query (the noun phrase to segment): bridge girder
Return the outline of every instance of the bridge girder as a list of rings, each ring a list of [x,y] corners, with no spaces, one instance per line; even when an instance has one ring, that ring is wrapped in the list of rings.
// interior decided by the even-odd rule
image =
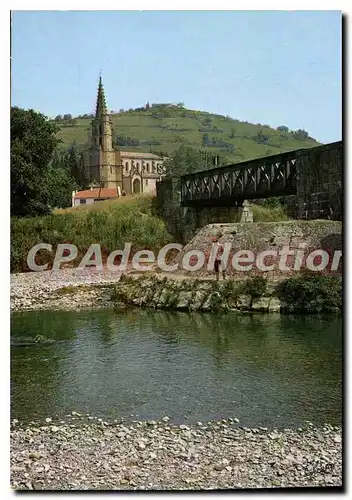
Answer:
[[[257,199],[270,197],[297,194],[297,174],[296,163],[298,150],[288,153],[252,160],[245,162],[226,166],[187,175],[181,177],[181,205],[186,206],[205,205],[218,206],[241,205],[244,200]]]

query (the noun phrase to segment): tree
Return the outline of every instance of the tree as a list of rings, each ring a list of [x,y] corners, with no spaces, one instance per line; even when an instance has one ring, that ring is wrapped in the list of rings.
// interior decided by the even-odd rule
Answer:
[[[206,117],[203,121],[203,123],[206,127],[207,126],[211,125],[212,121],[210,117]]]
[[[209,145],[209,141],[210,142],[208,134],[203,134],[202,137],[202,143],[204,146]]]
[[[256,138],[257,142],[264,144],[268,142],[269,140],[269,136],[264,134],[263,134],[262,130],[260,130],[257,135]]]
[[[69,174],[74,180],[78,189],[81,190],[87,189],[89,186],[89,180],[84,163],[83,153],[79,151],[79,149],[76,142],[73,142],[70,147],[69,147],[65,156],[65,165],[67,169]]]
[[[281,125],[282,126],[278,126],[277,129],[279,131],[287,133],[289,132],[289,128],[287,126]]]
[[[303,129],[298,129],[298,130],[294,132],[294,136],[298,139],[305,139],[309,137],[309,135],[307,131]]]
[[[114,140],[114,142],[113,140],[114,146],[122,146],[120,147],[127,146],[138,146],[140,142],[139,141],[138,139],[135,139],[131,137],[122,135],[117,135]]]
[[[215,164],[218,166],[226,164],[226,158],[217,154],[214,154],[209,151],[195,149],[187,146],[181,145],[178,149],[174,151],[172,158],[168,158],[164,163],[166,173],[166,177],[176,177],[210,168],[214,168]],[[215,161],[215,157],[217,157],[217,161]]]
[[[71,174],[67,164],[67,152],[61,152],[57,150],[54,155],[49,167],[49,189],[51,206],[57,208],[63,208],[70,207],[72,203],[72,191],[78,189],[77,183]]]
[[[232,127],[229,135],[230,138],[234,138],[235,137],[235,133],[236,131],[234,127]]]
[[[64,114],[63,116],[63,120],[72,120],[72,115],[70,114]]]
[[[62,121],[62,115],[57,115],[54,120],[57,121]]]
[[[11,215],[21,216],[45,214],[50,212],[51,203],[49,189],[50,182],[49,175],[49,165],[55,150],[60,141],[56,134],[59,129],[55,121],[50,121],[43,115],[32,110],[26,110],[16,107],[11,107]]]

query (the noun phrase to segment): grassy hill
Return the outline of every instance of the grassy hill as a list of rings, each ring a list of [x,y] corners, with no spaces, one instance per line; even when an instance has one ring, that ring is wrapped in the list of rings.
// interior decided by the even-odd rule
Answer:
[[[200,111],[191,110],[180,107],[171,108],[161,107],[126,111],[111,115],[114,131],[114,140],[118,135],[134,140],[135,144],[122,146],[121,150],[145,152],[152,151],[163,151],[169,155],[181,145],[188,146],[199,149],[206,149],[212,152],[225,155],[230,162],[239,162],[247,159],[271,155],[286,151],[317,146],[320,144],[312,138],[289,131],[276,130],[266,125],[243,122],[232,118]],[[65,148],[74,141],[83,146],[87,141],[90,133],[91,117],[80,117],[58,122],[61,127],[59,134]]]

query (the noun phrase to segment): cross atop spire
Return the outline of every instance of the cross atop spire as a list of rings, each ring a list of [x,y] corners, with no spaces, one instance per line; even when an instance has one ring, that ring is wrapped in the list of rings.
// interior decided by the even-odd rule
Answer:
[[[96,115],[95,113],[96,118],[101,118],[105,115],[107,114],[107,110],[105,98],[104,89],[103,87],[101,73],[100,73],[98,89],[97,99],[96,110]]]

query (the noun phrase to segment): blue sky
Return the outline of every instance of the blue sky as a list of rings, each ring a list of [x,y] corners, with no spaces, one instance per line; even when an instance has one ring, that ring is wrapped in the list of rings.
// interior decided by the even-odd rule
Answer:
[[[94,112],[97,83],[101,70],[109,109],[114,110],[143,106],[147,102],[184,102],[186,107],[227,115],[237,119],[274,126],[286,125],[291,129],[303,128],[319,141],[326,143],[341,140],[342,103],[341,14],[336,11],[65,11],[18,11],[13,13],[12,26],[12,105],[39,110],[47,116],[68,113],[74,115]]]

